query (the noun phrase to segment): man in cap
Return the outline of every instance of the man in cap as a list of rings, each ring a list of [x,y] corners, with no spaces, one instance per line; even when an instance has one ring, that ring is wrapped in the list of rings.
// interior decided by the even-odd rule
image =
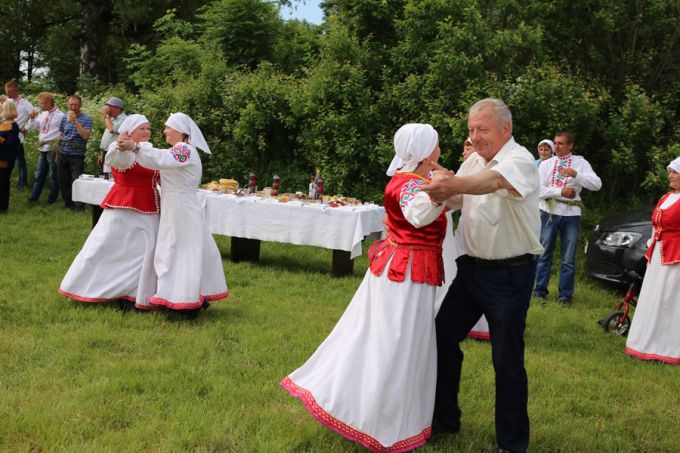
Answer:
[[[105,119],[105,129],[102,135],[99,147],[100,149],[100,154],[98,159],[98,163],[103,173],[108,174],[111,170],[105,167],[104,162],[105,156],[109,146],[112,143],[117,139],[119,127],[127,116],[123,111],[124,103],[119,97],[111,97],[106,102],[103,111]]]

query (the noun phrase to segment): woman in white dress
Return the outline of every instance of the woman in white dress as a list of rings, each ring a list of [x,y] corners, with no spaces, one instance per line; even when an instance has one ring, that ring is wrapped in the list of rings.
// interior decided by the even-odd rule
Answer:
[[[148,302],[156,290],[156,277],[153,262],[159,219],[159,206],[157,190],[158,172],[136,165],[128,165],[125,161],[126,153],[121,152],[114,143],[110,147],[106,157],[107,164],[112,167],[114,184],[101,204],[103,212],[98,222],[91,232],[83,247],[73,262],[60,285],[58,292],[72,299],[89,303],[126,300],[134,303],[135,309],[148,310],[155,308]],[[120,133],[129,134],[134,141],[147,141],[151,133],[148,120],[142,115],[129,115],[119,127]]]
[[[658,203],[652,215],[654,233],[647,254],[648,264],[626,345],[626,353],[641,360],[655,360],[670,364],[680,365],[680,156],[668,165],[668,175],[671,191],[663,196]]]
[[[330,334],[304,365],[282,380],[281,385],[294,396],[300,398],[314,417],[330,429],[376,452],[408,451],[424,444],[430,435],[436,383],[436,354],[434,301],[436,289],[443,279],[441,247],[446,225],[444,206],[434,202],[420,188],[429,182],[428,176],[440,155],[437,132],[428,124],[407,124],[398,130],[394,139],[396,156],[387,174],[392,177],[385,190],[387,238],[374,244],[369,252],[370,267],[348,307]]]
[[[227,298],[228,292],[220,252],[207,226],[197,192],[201,180],[202,166],[197,148],[209,154],[210,150],[199,128],[190,117],[182,113],[172,113],[166,122],[164,133],[167,142],[172,147],[168,149],[157,149],[149,142],[136,142],[124,136],[119,137],[117,142],[120,148],[128,150],[129,163],[137,162],[145,167],[160,171],[161,189],[161,216],[154,260],[155,271],[158,276],[156,292],[150,300],[151,305],[161,306],[194,315],[202,308],[207,308],[207,302]]]

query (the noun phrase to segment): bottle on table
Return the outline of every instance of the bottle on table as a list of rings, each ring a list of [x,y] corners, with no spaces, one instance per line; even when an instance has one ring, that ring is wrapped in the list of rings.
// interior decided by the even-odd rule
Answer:
[[[281,183],[281,179],[278,175],[274,175],[271,189],[271,195],[274,196],[278,196]]]
[[[308,197],[311,201],[312,200],[316,199],[316,185],[315,176],[311,175],[310,178],[309,188]]]
[[[255,173],[251,172],[249,175],[248,182],[248,193],[252,194],[256,193],[257,189],[257,178]]]

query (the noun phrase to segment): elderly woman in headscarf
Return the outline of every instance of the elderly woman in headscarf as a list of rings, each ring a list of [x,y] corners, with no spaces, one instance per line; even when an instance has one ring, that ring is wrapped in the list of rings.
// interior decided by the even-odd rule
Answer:
[[[670,191],[661,197],[652,215],[654,231],[646,256],[648,263],[637,306],[626,344],[626,353],[641,360],[655,360],[669,364],[680,365],[680,156],[667,166]]]
[[[129,153],[121,152],[113,142],[106,156],[106,162],[112,169],[114,184],[101,204],[103,213],[61,283],[58,293],[82,302],[96,302],[119,301],[122,308],[128,308],[131,301],[138,310],[149,310],[154,308],[149,302],[156,289],[156,278],[153,261],[159,222],[159,200],[157,190],[158,172],[144,167],[129,160]],[[120,126],[120,133],[127,134],[133,140],[143,142],[149,139],[151,132],[148,120],[142,115],[129,115]]]
[[[535,164],[537,168],[539,167],[542,162],[550,158],[554,155],[555,150],[555,146],[553,141],[549,139],[543,139],[538,143],[537,147],[539,158],[535,160]]]
[[[163,132],[170,149],[156,149],[150,142],[133,140],[121,135],[117,141],[120,148],[127,150],[130,159],[148,168],[160,171],[161,189],[161,216],[154,260],[154,266],[158,277],[156,294],[149,300],[151,304],[183,312],[190,316],[195,316],[201,308],[207,308],[209,302],[227,297],[228,291],[219,250],[207,226],[197,194],[202,174],[202,165],[197,148],[210,155],[210,150],[198,126],[189,116],[183,113],[172,113],[166,122]]]
[[[397,131],[394,138],[395,156],[387,172],[391,179],[385,190],[384,203],[387,215],[388,238],[376,242],[369,251],[370,267],[349,305],[331,333],[306,363],[281,381],[281,385],[294,396],[300,398],[312,415],[327,427],[373,451],[406,451],[422,446],[430,435],[436,383],[435,290],[442,283],[444,272],[441,254],[446,225],[444,206],[434,202],[420,188],[429,182],[429,174],[436,167],[440,153],[437,130],[427,124],[406,124]]]

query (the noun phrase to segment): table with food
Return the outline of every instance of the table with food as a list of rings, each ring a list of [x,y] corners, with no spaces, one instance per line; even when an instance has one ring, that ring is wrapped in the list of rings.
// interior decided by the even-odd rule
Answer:
[[[382,234],[385,211],[384,207],[352,197],[323,195],[323,187],[313,181],[316,190],[303,192],[281,192],[275,176],[272,186],[258,190],[250,177],[249,184],[242,188],[235,179],[222,178],[203,185],[198,191],[210,233],[231,236],[231,259],[236,262],[246,260],[255,261],[259,259],[260,241],[268,241],[321,247],[333,250],[331,273],[334,277],[353,273],[353,259],[362,254],[362,242],[365,236]],[[84,175],[73,183],[73,196],[75,200],[98,206],[114,182]]]

